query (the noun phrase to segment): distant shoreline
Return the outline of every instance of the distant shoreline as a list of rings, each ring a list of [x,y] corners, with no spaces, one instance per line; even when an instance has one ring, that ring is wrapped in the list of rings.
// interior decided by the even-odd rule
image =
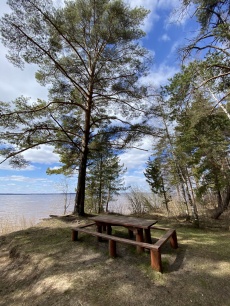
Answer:
[[[67,193],[63,193],[59,192],[61,193],[0,193],[0,197],[2,195],[60,195],[65,194]],[[72,192],[68,193],[66,194],[76,194],[74,193],[70,193]]]
[[[58,193],[0,193],[0,196],[5,195],[62,195],[64,194],[73,195],[77,194],[74,192],[70,192],[66,193],[60,192],[56,192]],[[128,193],[122,193],[121,191],[120,195],[123,195]]]

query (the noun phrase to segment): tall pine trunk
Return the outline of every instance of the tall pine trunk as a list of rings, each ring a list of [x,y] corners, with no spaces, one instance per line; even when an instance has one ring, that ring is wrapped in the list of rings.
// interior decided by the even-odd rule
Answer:
[[[79,168],[78,179],[76,195],[75,200],[75,204],[73,213],[78,215],[80,216],[84,216],[85,214],[84,206],[85,200],[85,196],[86,176],[86,172],[88,156],[89,149],[88,149],[90,130],[90,120],[91,112],[92,94],[91,94],[87,100],[87,108],[85,111],[85,126],[84,133],[82,139],[82,145],[80,161]],[[91,91],[92,93],[92,88],[91,87]]]
[[[88,148],[84,148],[86,149],[82,152],[82,156],[80,162],[78,177],[78,181],[76,194],[75,199],[75,204],[73,213],[76,214],[77,214],[80,216],[84,216],[85,212],[84,209],[85,191],[86,172],[87,159],[88,155]]]
[[[103,199],[102,182],[103,178],[102,177],[103,165],[102,160],[102,156],[100,157],[99,172],[99,176],[98,178],[99,182],[99,186],[98,195],[99,193],[98,200],[98,214],[102,213],[103,211]]]

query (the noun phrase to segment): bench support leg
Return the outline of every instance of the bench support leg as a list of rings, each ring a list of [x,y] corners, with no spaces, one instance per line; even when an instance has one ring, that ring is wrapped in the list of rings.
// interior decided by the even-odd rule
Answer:
[[[109,255],[112,257],[116,257],[116,241],[112,240],[109,240]]]
[[[178,248],[178,244],[177,239],[176,231],[174,231],[171,236],[170,239],[170,243],[171,247],[175,249]]]
[[[145,232],[145,241],[146,243],[150,243],[151,244],[152,243],[150,229],[146,229],[144,230]]]
[[[102,225],[101,224],[97,224],[97,229],[98,233],[102,233]],[[101,242],[102,240],[102,238],[101,237],[97,237],[98,242]]]
[[[137,229],[136,236],[136,241],[139,242],[143,242],[143,229]],[[144,248],[139,246],[137,246],[137,252],[140,253],[144,252]]]
[[[108,224],[107,227],[106,231],[108,235],[111,235],[112,233],[112,229],[111,225]]]
[[[72,241],[77,241],[78,239],[78,231],[77,231],[73,229],[72,230]]]
[[[132,229],[128,229],[129,237],[131,239],[134,237],[133,232],[133,230]]]
[[[150,251],[151,261],[151,267],[155,270],[162,273],[162,267],[161,258],[161,254],[159,250],[155,250],[151,249]]]

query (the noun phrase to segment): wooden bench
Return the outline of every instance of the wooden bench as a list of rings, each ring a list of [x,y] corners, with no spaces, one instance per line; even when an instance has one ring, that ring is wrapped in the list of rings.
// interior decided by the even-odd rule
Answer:
[[[89,234],[93,236],[105,239],[109,241],[109,255],[112,257],[116,257],[116,242],[128,244],[151,250],[150,251],[151,265],[153,269],[162,273],[163,272],[161,258],[161,249],[164,244],[170,239],[170,243],[172,248],[178,248],[177,237],[175,229],[167,229],[167,231],[156,243],[152,244],[133,240],[119,237],[98,232],[87,229],[89,227],[96,224],[95,223],[92,223],[81,226],[72,229],[72,241],[78,240],[78,232],[81,232]]]

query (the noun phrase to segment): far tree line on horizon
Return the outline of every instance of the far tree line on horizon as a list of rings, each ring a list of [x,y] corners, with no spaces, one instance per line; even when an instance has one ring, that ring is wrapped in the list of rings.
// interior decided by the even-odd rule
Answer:
[[[38,65],[36,78],[39,83],[49,88],[48,101],[37,100],[32,102],[26,97],[20,97],[11,103],[1,102],[0,110],[1,140],[0,150],[5,160],[9,159],[12,165],[20,167],[28,165],[21,153],[43,144],[48,144],[54,147],[54,151],[59,154],[62,167],[56,171],[48,169],[48,173],[60,173],[68,175],[78,172],[74,213],[85,215],[85,199],[89,205],[98,205],[95,209],[98,213],[107,205],[112,196],[124,188],[121,176],[125,170],[119,163],[119,154],[135,145],[138,140],[147,135],[153,139],[153,154],[147,162],[145,176],[153,192],[161,196],[167,208],[170,201],[175,196],[184,206],[188,215],[191,210],[193,219],[198,223],[199,215],[196,204],[210,202],[215,198],[217,205],[214,217],[218,218],[229,205],[230,199],[230,163],[229,159],[230,117],[229,89],[230,85],[230,72],[229,57],[230,39],[229,6],[228,1],[181,0],[181,11],[193,4],[200,29],[198,35],[180,50],[182,61],[181,71],[168,81],[167,86],[157,89],[139,84],[140,78],[148,74],[152,61],[150,52],[141,46],[140,41],[145,34],[141,29],[141,25],[149,12],[141,7],[131,9],[124,1],[114,0],[75,0],[66,2],[63,7],[56,8],[51,0],[7,0],[12,12],[1,19],[0,27],[3,44],[9,49],[8,58],[14,65],[22,68],[26,62]],[[160,127],[153,124],[160,119]],[[194,60],[197,51],[201,55]]]

